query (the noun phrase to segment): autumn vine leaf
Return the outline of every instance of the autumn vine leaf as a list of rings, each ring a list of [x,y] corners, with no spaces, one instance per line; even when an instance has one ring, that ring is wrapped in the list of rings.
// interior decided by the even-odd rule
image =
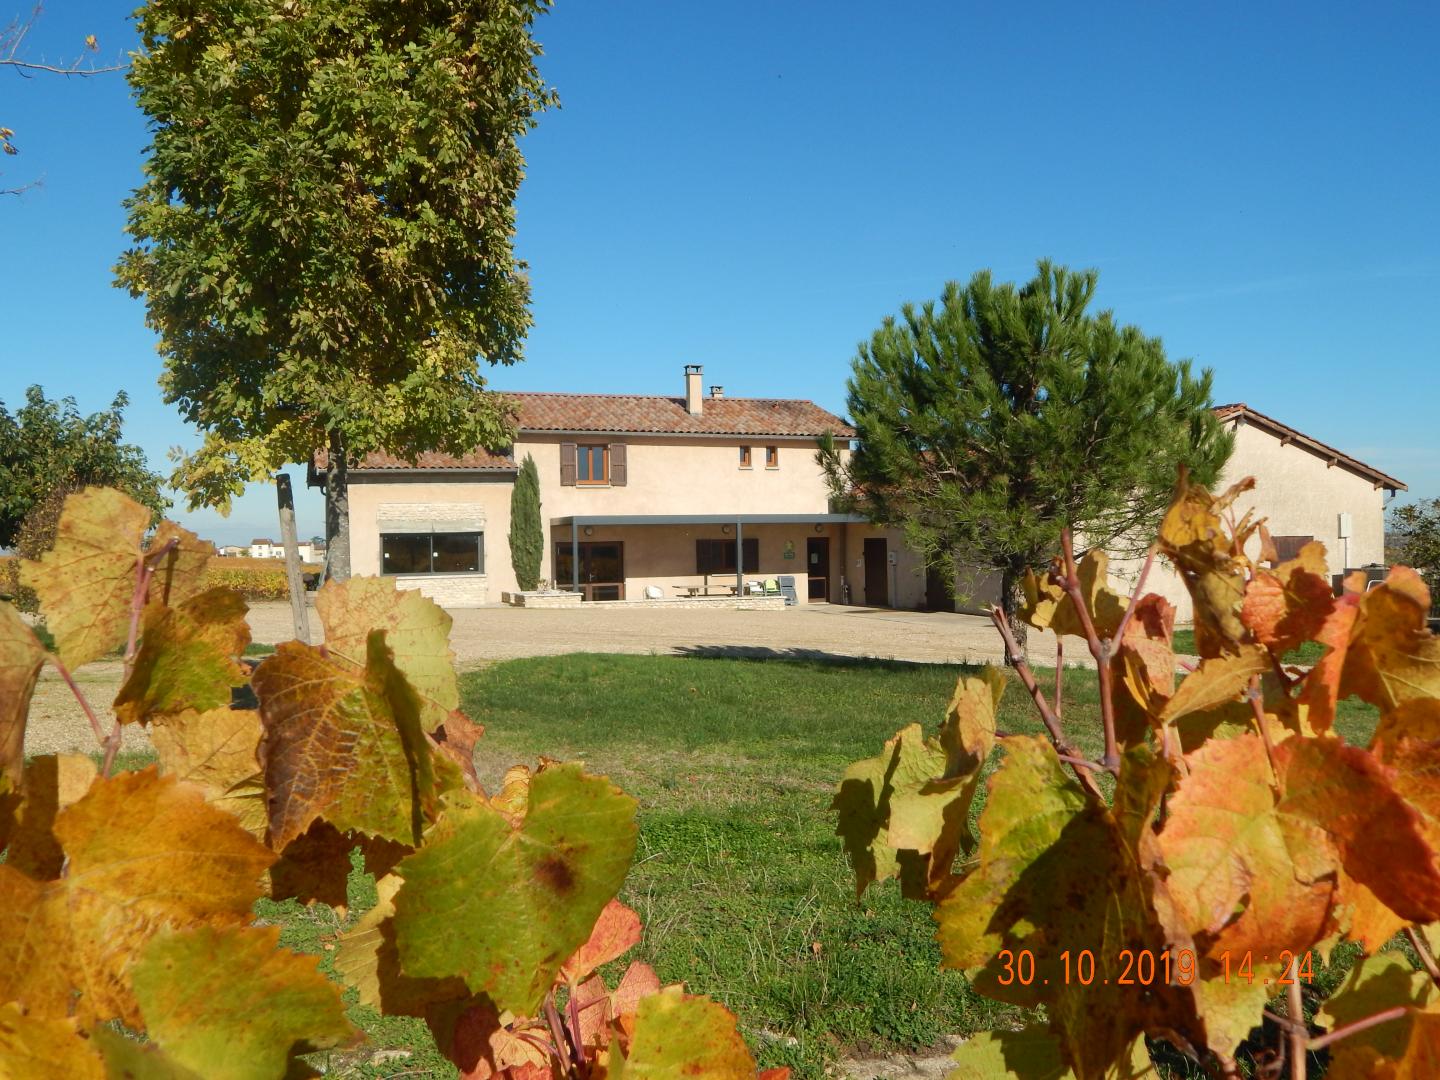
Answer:
[[[256,710],[224,707],[201,712],[191,711],[165,717],[161,722],[152,724],[149,734],[164,774],[199,787],[212,804],[235,815],[245,830],[262,839],[267,829],[267,813],[257,751],[263,728]]]
[[[899,877],[906,896],[919,899],[941,891],[960,850],[972,846],[967,823],[980,772],[995,743],[995,716],[1005,684],[1001,673],[988,666],[980,676],[960,676],[945,720],[936,738],[926,738],[919,724],[909,725],[886,743],[881,755],[852,765],[844,775],[831,807],[838,815],[837,833],[841,836],[856,877],[857,897],[873,882]]]
[[[89,488],[67,496],[52,549],[37,562],[22,561],[19,580],[37,594],[60,661],[72,670],[122,645],[126,641],[142,539],[151,517],[151,510],[113,489]]]
[[[45,656],[44,648],[10,603],[0,602],[0,799],[5,786],[18,791],[23,779],[24,747],[27,714]]]
[[[665,1080],[686,1075],[702,1076],[715,1080],[756,1080],[755,1062],[737,1031],[733,1014],[708,999],[688,996],[677,986],[646,997],[639,1003],[633,1036],[625,1053],[613,1055],[607,1075],[614,1080]]]
[[[642,924],[638,913],[613,898],[606,905],[597,919],[588,939],[562,966],[556,979],[561,982],[578,984],[603,965],[618,958],[640,942],[642,935]]]
[[[206,571],[214,554],[214,545],[201,539],[194,533],[166,519],[156,529],[148,545],[148,551],[166,551],[155,563],[148,599],[176,607],[204,591]]]
[[[84,1026],[115,1017],[136,1028],[142,1021],[130,990],[129,965],[140,948],[161,926],[237,925],[249,920],[260,877],[274,857],[227,814],[208,805],[199,791],[149,770],[96,781],[89,793],[57,814],[52,828],[68,860],[62,878],[40,883],[9,864],[0,865],[0,1000],[19,1002],[26,1010],[48,1017],[78,1016]]]
[[[586,942],[602,910],[619,889],[633,856],[636,837],[635,802],[601,778],[586,775],[578,765],[567,764],[541,769],[529,784],[527,812],[518,824],[484,802],[448,811],[427,837],[423,847],[400,864],[398,872],[404,882],[395,899],[395,931],[402,969],[411,976],[433,978],[462,977],[473,992],[489,994],[499,1008],[532,1015],[566,959]],[[455,875],[455,866],[484,866],[487,873],[470,879]]]
[[[1021,585],[1025,601],[1019,612],[1021,619],[1037,629],[1049,630],[1058,635],[1086,637],[1086,630],[1076,606],[1062,584],[1052,575],[1041,578],[1030,571]],[[1079,559],[1076,570],[1087,611],[1099,637],[1111,637],[1118,629],[1126,608],[1125,600],[1110,588],[1108,571],[1109,557],[1102,549],[1092,548]]]
[[[87,756],[75,754],[37,755],[26,764],[23,800],[19,806],[4,863],[39,881],[53,880],[61,875],[65,854],[53,830],[56,816],[88,792],[98,772],[96,764]]]
[[[174,607],[155,601],[147,606],[142,617],[140,645],[128,675],[114,702],[115,715],[124,723],[136,723],[190,711],[215,709],[230,704],[232,688],[244,683],[247,674],[237,661],[251,637],[246,619],[247,605],[237,593],[221,587],[190,597]]]
[[[350,663],[357,671],[365,666],[368,634],[377,629],[384,630],[386,642],[393,654],[394,663],[422,700],[422,728],[434,732],[459,706],[459,694],[449,637],[453,619],[443,608],[414,589],[398,589],[393,578],[381,577],[328,582],[316,595],[316,609],[324,625],[326,645],[332,655]]]
[[[1183,578],[1194,600],[1195,636],[1200,657],[1211,658],[1234,650],[1248,632],[1241,618],[1250,560],[1245,556],[1245,546],[1258,527],[1247,515],[1231,530],[1222,517],[1241,495],[1254,487],[1254,479],[1244,479],[1217,497],[1182,476],[1176,498],[1162,521],[1159,532],[1160,550],[1167,556]]]
[[[14,1003],[0,1005],[0,1062],[6,1080],[51,1080],[60,1076],[68,1080],[107,1080],[105,1064],[90,1042],[80,1036],[73,1021],[61,1018],[48,1018],[27,1014]]]
[[[1400,953],[1386,953],[1359,961],[1337,992],[1326,1001],[1315,1020],[1332,1030],[1396,1008],[1402,1015],[1335,1044],[1327,1076],[1339,1080],[1378,1078],[1385,1080],[1430,1080],[1440,1059],[1440,1003],[1436,999],[1436,986],[1426,974],[1413,970]]]
[[[1304,642],[1314,639],[1335,605],[1323,543],[1311,542],[1304,545],[1294,559],[1281,563],[1272,570],[1257,569],[1245,592],[1241,614],[1242,620],[1259,643],[1282,655]]]
[[[134,992],[149,1035],[172,1061],[212,1080],[267,1080],[284,1075],[297,1048],[325,1049],[356,1040],[358,1033],[346,1018],[338,987],[317,970],[317,960],[279,948],[279,927],[201,927],[158,934],[143,949],[133,969]]]
[[[343,832],[353,830],[406,844],[419,844],[423,816],[433,809],[437,783],[420,721],[421,703],[394,665],[382,630],[369,633],[366,668],[358,672],[329,660],[322,649],[295,642],[282,643],[274,655],[259,666],[252,679],[265,728],[260,753],[267,788],[270,793],[270,845],[279,851],[321,818]]]

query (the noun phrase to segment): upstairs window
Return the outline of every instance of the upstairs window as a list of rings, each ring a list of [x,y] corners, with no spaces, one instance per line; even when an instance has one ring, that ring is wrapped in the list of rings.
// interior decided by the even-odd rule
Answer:
[[[752,467],[752,448],[749,446],[741,446],[739,449],[739,467],[742,469],[748,469]]]
[[[779,468],[778,451],[778,446],[767,446],[765,454],[766,469],[775,469]]]
[[[576,482],[580,485],[603,485],[610,483],[610,454],[608,444],[590,445],[581,444],[577,446],[576,469]]]

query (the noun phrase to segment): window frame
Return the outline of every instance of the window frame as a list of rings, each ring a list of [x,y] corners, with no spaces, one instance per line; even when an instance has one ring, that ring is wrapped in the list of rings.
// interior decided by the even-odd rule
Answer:
[[[611,481],[611,453],[610,444],[590,444],[576,443],[576,486],[589,486],[594,487],[609,486]],[[599,451],[603,476],[599,479],[582,479],[582,459],[587,471],[593,463],[593,451]]]
[[[756,574],[760,572],[759,537],[745,537],[741,539],[743,569],[737,571],[735,564],[735,538],[696,538],[696,575]],[[720,559],[704,553],[707,552],[721,552]]]
[[[739,468],[743,470],[748,470],[753,468],[753,447],[748,445],[743,445],[739,447]]]
[[[428,532],[380,532],[380,577],[419,577],[473,575],[485,575],[485,561],[484,530],[465,530],[452,532],[432,530]],[[426,538],[429,552],[429,570],[390,570],[386,564],[386,541],[390,539],[412,539]],[[436,570],[436,550],[435,539],[437,537],[474,537],[476,570]]]
[[[771,445],[766,447],[765,468],[773,470],[779,468],[778,445]]]

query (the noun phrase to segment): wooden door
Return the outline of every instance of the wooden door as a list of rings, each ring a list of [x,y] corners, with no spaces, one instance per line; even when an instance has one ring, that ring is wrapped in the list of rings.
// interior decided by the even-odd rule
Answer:
[[[581,542],[578,546],[580,564],[579,581],[580,590],[585,600],[623,600],[625,596],[623,542]],[[565,588],[572,582],[572,546],[567,541],[556,542],[555,569],[557,587]]]
[[[883,538],[865,538],[863,550],[865,599],[865,605],[875,607],[889,607],[888,582],[888,563],[887,540]]]
[[[808,597],[810,601],[829,601],[829,592],[828,585],[830,562],[829,537],[809,537],[806,543],[806,568],[809,576]]]

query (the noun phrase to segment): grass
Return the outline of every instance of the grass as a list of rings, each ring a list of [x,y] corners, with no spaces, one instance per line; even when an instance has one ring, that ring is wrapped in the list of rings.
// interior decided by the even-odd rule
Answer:
[[[763,1066],[791,1065],[798,1080],[818,1080],[838,1057],[930,1048],[942,1038],[1020,1023],[1019,1011],[973,994],[962,975],[941,971],[928,907],[902,900],[892,882],[872,888],[858,904],[828,807],[838,777],[851,761],[874,755],[898,728],[915,721],[933,731],[944,712],[961,667],[873,661],[600,656],[586,654],[505,662],[462,677],[463,707],[487,728],[476,760],[488,788],[517,760],[533,765],[539,755],[583,760],[640,800],[640,834],[636,862],[622,896],[646,921],[646,938],[634,954],[654,964],[662,979],[717,998],[739,1014],[742,1030]],[[329,1066],[346,1075],[453,1075],[421,1022],[354,1008],[351,1016],[373,1039],[366,1052]],[[281,926],[286,945],[318,955],[328,971],[332,937],[373,903],[373,882],[354,874],[349,919],[323,907],[262,901],[256,915]],[[1097,755],[1102,744],[1094,673],[1077,668],[1066,672],[1066,728],[1082,751]],[[1018,685],[1011,685],[1002,704],[1000,727],[1016,734],[1043,730]],[[1351,741],[1367,742],[1376,712],[1353,699],[1342,704],[1338,728]],[[402,1060],[367,1064],[377,1047],[410,1053]]]
[[[1284,655],[1283,662],[1287,664],[1310,666],[1318,662],[1326,648],[1318,642],[1307,641]],[[1173,647],[1176,654],[1197,655],[1193,629],[1179,629],[1174,632]]]

